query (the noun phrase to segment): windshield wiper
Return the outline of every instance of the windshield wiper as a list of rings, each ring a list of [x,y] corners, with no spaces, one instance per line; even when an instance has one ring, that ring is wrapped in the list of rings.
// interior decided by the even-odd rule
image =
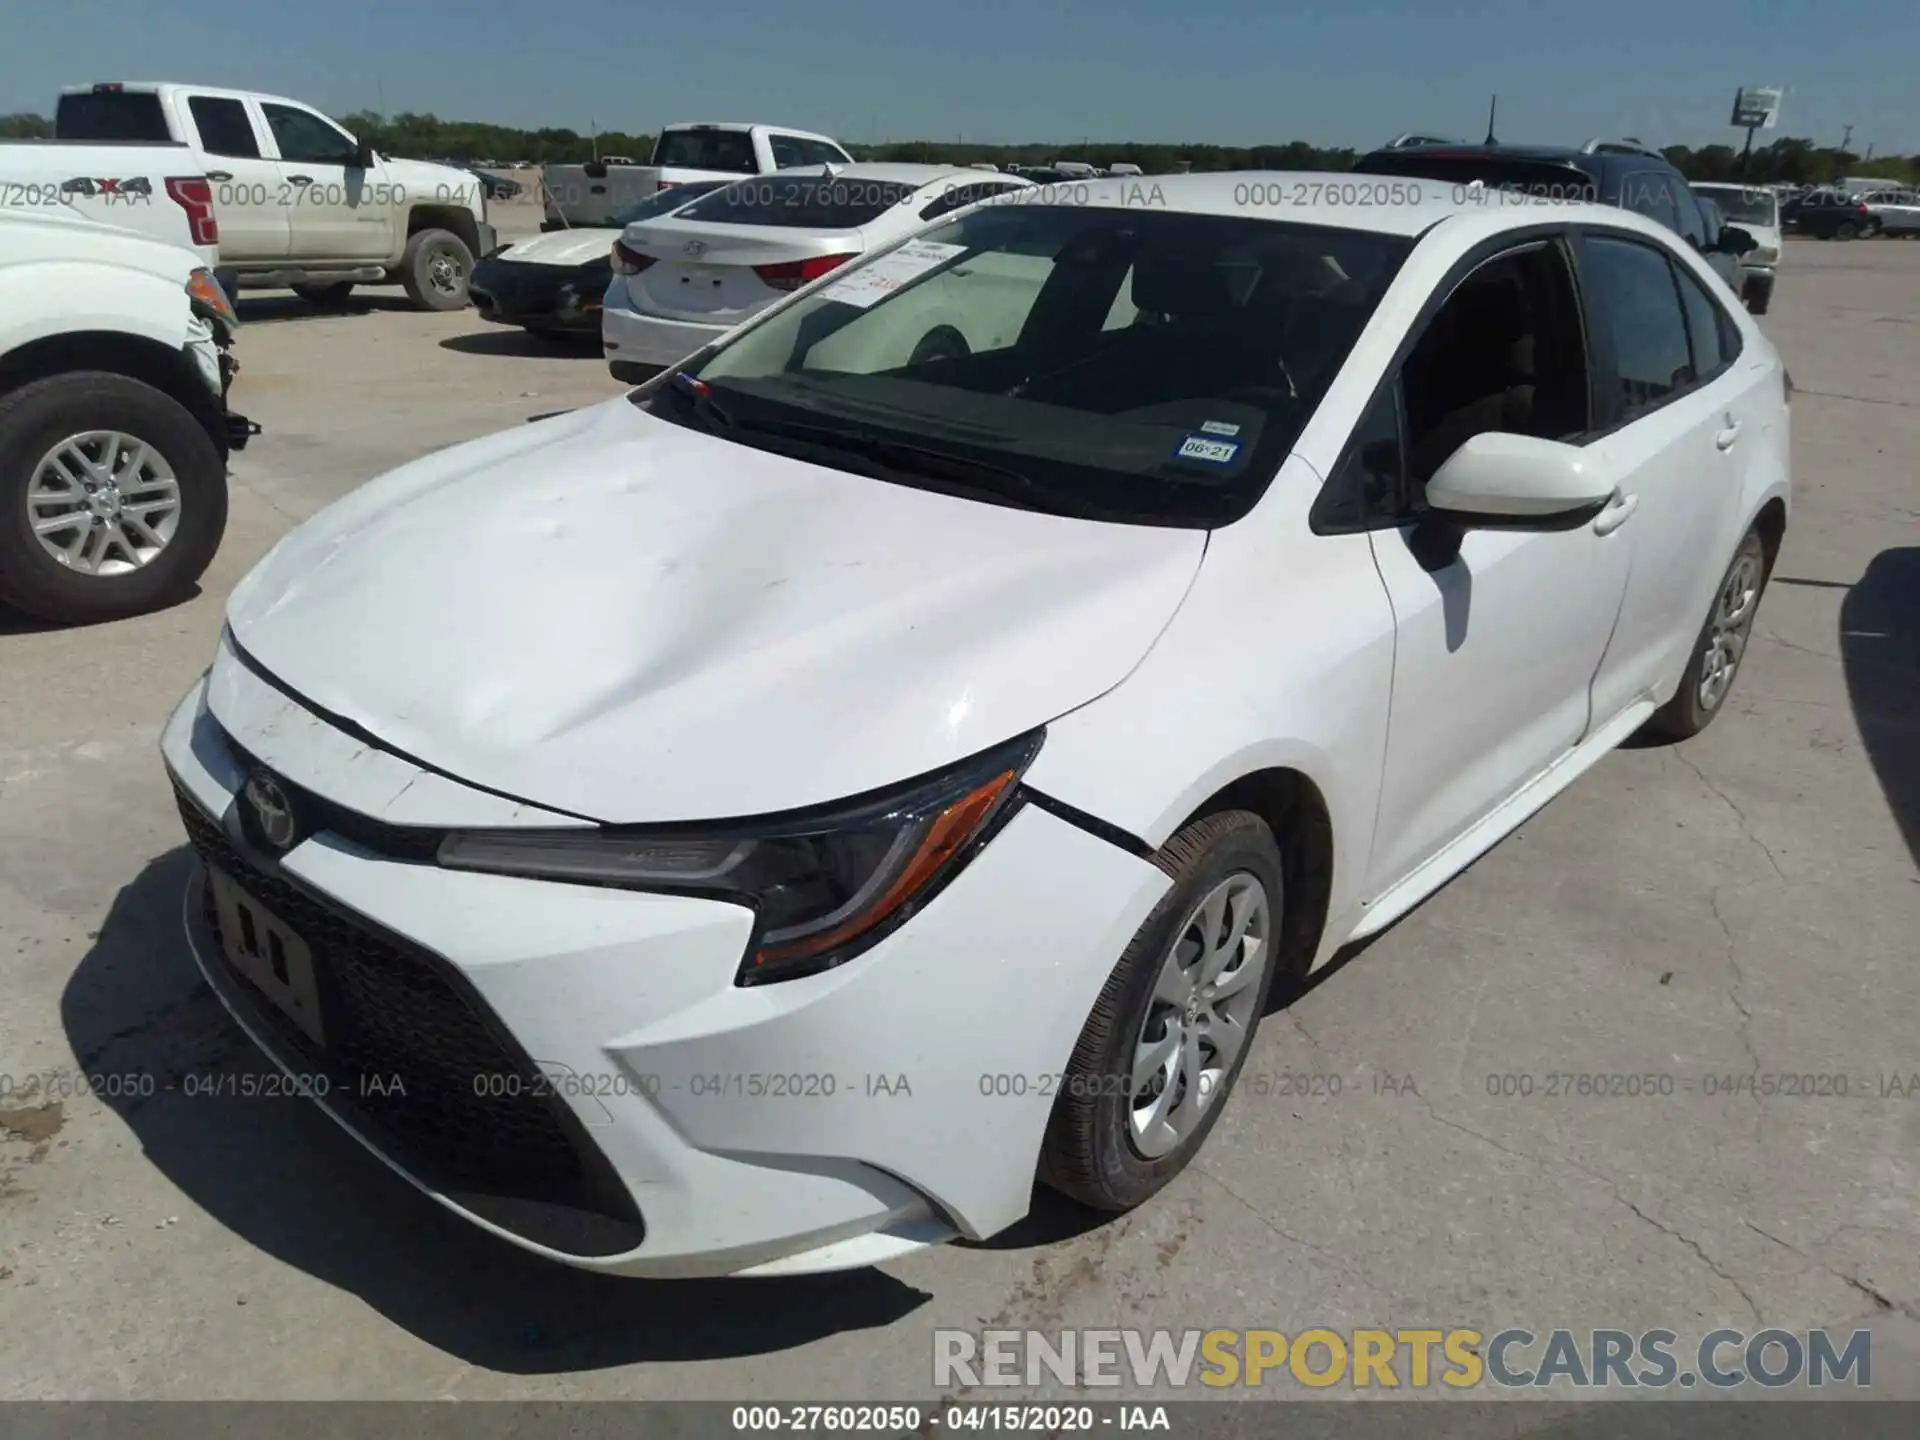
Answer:
[[[790,440],[822,450],[844,452],[914,475],[939,480],[988,493],[1022,508],[1043,509],[1030,498],[1035,485],[1031,477],[1013,468],[903,441],[893,440],[856,429],[757,418],[733,422],[735,433],[762,434],[773,438]]]

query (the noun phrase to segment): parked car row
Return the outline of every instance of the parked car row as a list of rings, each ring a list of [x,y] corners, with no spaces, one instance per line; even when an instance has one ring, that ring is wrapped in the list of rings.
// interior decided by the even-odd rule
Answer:
[[[1849,191],[1835,188],[1813,191],[1790,199],[1780,208],[1784,228],[1814,238],[1845,240],[1873,238],[1881,234],[1908,239],[1920,234],[1920,194],[1895,188]]]

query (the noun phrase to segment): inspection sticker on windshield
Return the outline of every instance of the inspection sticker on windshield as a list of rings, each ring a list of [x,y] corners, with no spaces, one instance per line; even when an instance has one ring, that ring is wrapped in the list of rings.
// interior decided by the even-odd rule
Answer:
[[[1238,442],[1215,439],[1200,435],[1190,435],[1184,439],[1177,450],[1174,458],[1218,465],[1228,464],[1235,458],[1241,447]]]
[[[866,309],[928,271],[964,253],[966,246],[928,241],[912,241],[824,288],[823,297]]]
[[[1239,435],[1241,426],[1235,424],[1214,420],[1209,420],[1202,423],[1201,431],[1209,435],[1232,437]]]

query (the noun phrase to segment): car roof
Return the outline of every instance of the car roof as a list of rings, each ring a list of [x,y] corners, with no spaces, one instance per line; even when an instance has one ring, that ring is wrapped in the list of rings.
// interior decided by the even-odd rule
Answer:
[[[1613,205],[1557,200],[1520,203],[1525,197],[1511,197],[1503,204],[1488,204],[1485,191],[1468,185],[1352,173],[1263,170],[1146,177],[1115,177],[1041,186],[1032,202],[1231,215],[1412,237],[1454,216],[1510,216],[1514,228],[1550,220],[1617,225],[1671,238],[1671,230]]]
[[[962,166],[908,163],[856,162],[848,164],[835,163],[831,168],[835,178],[902,184],[920,188],[953,180],[963,180],[967,183],[993,184],[985,173]],[[775,173],[781,176],[819,175],[824,168],[817,163],[787,168]],[[999,178],[1011,186],[1020,183],[1022,177],[1008,175]],[[765,177],[740,177],[746,182]]]
[[[762,122],[710,121],[681,121],[670,123],[662,127],[662,133],[671,130],[714,130],[734,132],[743,132],[762,129],[802,138],[820,140],[841,148],[840,143],[831,136],[794,127]]]

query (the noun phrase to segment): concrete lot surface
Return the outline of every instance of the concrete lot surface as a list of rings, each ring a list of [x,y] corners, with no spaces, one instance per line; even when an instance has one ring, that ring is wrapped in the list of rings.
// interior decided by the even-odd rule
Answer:
[[[1199,1162],[1153,1204],[1104,1224],[1042,1193],[1030,1220],[985,1245],[936,1249],[877,1270],[808,1280],[662,1284],[600,1280],[536,1262],[463,1226],[389,1174],[304,1101],[187,1095],[186,1078],[266,1072],[192,969],[178,931],[187,852],[154,747],[162,717],[211,657],[225,593],[286,528],[381,470],[450,443],[619,393],[591,345],[570,352],[458,314],[412,314],[392,289],[325,316],[288,297],[249,297],[235,402],[266,430],[236,462],[231,530],[198,599],[161,614],[89,630],[54,630],[0,615],[0,1075],[87,1072],[158,1077],[153,1096],[0,1098],[0,1397],[853,1398],[930,1396],[933,1328],[1431,1326],[1668,1329],[1871,1327],[1876,1393],[1920,1395],[1920,1093],[1920,712],[1920,245],[1791,243],[1770,318],[1794,376],[1798,506],[1730,712],[1693,743],[1622,749],[1458,880],[1264,1026],[1238,1092]],[[1613,1098],[1548,1096],[1553,1074],[1674,1076],[1672,1094]],[[1844,1076],[1847,1097],[1710,1093],[1723,1077]]]

